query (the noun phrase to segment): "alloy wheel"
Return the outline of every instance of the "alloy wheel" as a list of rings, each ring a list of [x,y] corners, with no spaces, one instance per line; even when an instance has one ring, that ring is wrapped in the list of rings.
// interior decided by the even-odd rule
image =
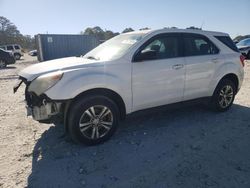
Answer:
[[[220,91],[219,96],[219,104],[221,107],[222,108],[226,108],[231,105],[231,104],[233,100],[234,95],[234,91],[232,87],[233,86],[228,85],[224,86]]]
[[[113,124],[113,115],[111,111],[108,107],[101,105],[96,105],[87,109],[82,115],[79,122],[79,127],[82,134],[89,139],[95,140],[100,138],[104,136],[108,133],[111,128]]]

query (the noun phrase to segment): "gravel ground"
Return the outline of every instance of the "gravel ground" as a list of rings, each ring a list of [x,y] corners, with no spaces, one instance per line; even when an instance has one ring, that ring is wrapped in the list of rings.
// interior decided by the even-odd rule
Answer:
[[[45,188],[74,187],[126,188],[133,187],[137,188],[158,187],[204,188],[208,187],[239,188],[250,188],[250,100],[249,96],[250,88],[250,61],[245,68],[246,75],[243,86],[237,97],[231,110],[225,113],[214,113],[199,105],[184,105],[180,107],[168,108],[137,113],[128,117],[122,124],[112,139],[104,144],[90,147],[75,145],[64,134],[62,125],[54,125],[40,124],[25,115],[23,87],[14,95],[12,89],[17,77],[17,72],[28,65],[35,63],[33,58],[25,56],[23,60],[0,71],[0,89],[1,93],[0,104],[0,127],[1,131],[0,138],[0,187],[24,187]]]

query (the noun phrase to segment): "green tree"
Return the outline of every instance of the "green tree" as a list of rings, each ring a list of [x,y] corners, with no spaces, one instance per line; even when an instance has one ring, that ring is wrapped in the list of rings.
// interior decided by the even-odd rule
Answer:
[[[121,32],[124,33],[131,32],[135,30],[131,28],[126,28]]]
[[[140,31],[145,30],[150,30],[150,28],[146,27],[139,29]]]
[[[243,35],[245,36],[240,35],[236,37],[233,39],[233,41],[238,42],[244,39],[249,38],[250,38],[250,35]]]
[[[0,45],[11,44],[20,44],[23,48],[28,49],[34,49],[35,47],[35,39],[28,35],[22,35],[15,25],[9,20],[6,18],[2,16],[0,16]]]
[[[203,29],[193,26],[189,26],[191,27],[185,28],[188,29],[201,30]]]
[[[90,35],[95,36],[98,40],[102,42],[107,40],[119,34],[120,33],[115,33],[110,30],[106,30],[104,31],[101,27],[97,26],[96,26],[92,28],[90,27],[86,28],[85,30],[80,32],[80,34]]]

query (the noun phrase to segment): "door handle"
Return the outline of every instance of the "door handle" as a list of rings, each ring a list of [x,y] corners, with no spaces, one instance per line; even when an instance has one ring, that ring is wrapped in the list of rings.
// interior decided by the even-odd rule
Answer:
[[[172,68],[176,70],[183,68],[185,66],[182,64],[175,64],[177,65],[173,65]]]

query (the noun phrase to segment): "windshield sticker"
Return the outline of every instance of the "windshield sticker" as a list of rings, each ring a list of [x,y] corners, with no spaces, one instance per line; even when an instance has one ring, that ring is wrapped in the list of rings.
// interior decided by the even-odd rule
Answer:
[[[133,40],[131,39],[129,40],[128,38],[127,40],[123,40],[122,43],[123,44],[133,44],[137,42],[137,40]]]

